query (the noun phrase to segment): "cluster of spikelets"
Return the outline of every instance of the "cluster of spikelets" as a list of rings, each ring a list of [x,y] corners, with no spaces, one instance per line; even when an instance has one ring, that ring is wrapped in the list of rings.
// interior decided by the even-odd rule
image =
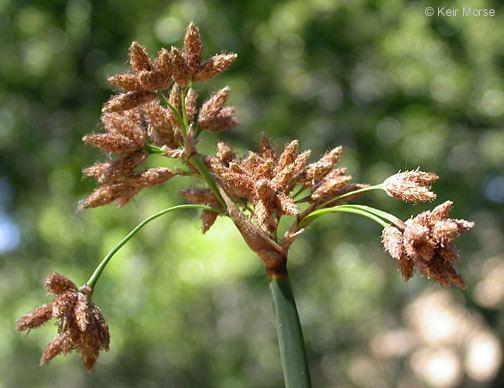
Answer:
[[[187,28],[182,49],[160,50],[155,60],[150,58],[146,50],[135,42],[129,49],[130,72],[109,77],[109,82],[121,91],[104,105],[102,119],[105,132],[85,136],[84,141],[108,153],[117,155],[115,159],[85,168],[84,175],[96,178],[100,186],[82,204],[83,208],[100,206],[115,201],[117,206],[122,206],[143,188],[164,183],[176,175],[201,176],[201,172],[193,165],[191,157],[197,153],[196,146],[201,131],[220,132],[231,129],[238,124],[233,108],[224,106],[231,90],[227,87],[216,92],[200,106],[193,84],[215,76],[230,66],[236,58],[236,54],[218,54],[203,62],[203,48],[197,27],[191,22]],[[281,152],[277,152],[267,137],[262,135],[257,153],[251,151],[239,158],[225,142],[218,142],[215,156],[199,155],[225,199],[227,209],[223,209],[214,191],[208,188],[192,187],[181,191],[181,195],[190,203],[205,204],[228,213],[242,234],[249,247],[261,257],[265,263],[275,256],[286,257],[288,248],[299,231],[297,224],[309,211],[354,201],[367,185],[354,183],[344,167],[335,167],[342,153],[342,146],[335,147],[315,162],[309,163],[310,151],[299,152],[297,139],[286,144]],[[450,220],[423,222],[422,227],[415,219],[386,228],[383,234],[384,247],[397,260],[402,277],[407,280],[412,276],[414,267],[423,275],[430,277],[444,285],[451,283],[462,287],[463,283],[452,264],[458,257],[451,243],[452,238],[471,227],[472,223]],[[384,181],[380,186],[389,196],[407,202],[415,203],[434,200],[436,196],[431,190],[431,186],[439,177],[435,174],[416,170],[397,173]],[[164,168],[139,169],[155,146],[166,157],[180,159],[188,169],[174,171]],[[285,215],[295,217],[296,222],[280,242],[277,237],[277,229],[280,218]],[[205,209],[201,216],[204,233],[214,224],[219,213]],[[446,229],[456,224],[458,228],[456,232]],[[445,234],[440,238],[441,226],[445,228]],[[230,207],[237,207],[237,211],[231,211]]]
[[[434,200],[436,196],[430,186],[438,179],[437,175],[416,170],[397,173],[376,186],[354,183],[344,167],[336,167],[342,152],[342,146],[335,147],[315,162],[309,163],[310,151],[299,152],[297,139],[286,144],[281,152],[277,152],[267,137],[262,135],[257,153],[251,151],[240,157],[225,142],[218,142],[215,156],[201,155],[196,148],[199,135],[205,131],[217,133],[228,130],[238,125],[234,109],[225,105],[231,89],[224,87],[199,106],[197,93],[193,88],[194,83],[206,80],[222,72],[236,60],[236,54],[218,54],[203,62],[203,48],[197,27],[191,22],[186,30],[183,49],[162,49],[154,60],[149,57],[146,50],[135,42],[129,49],[130,72],[109,77],[109,82],[121,92],[104,104],[102,116],[103,132],[86,135],[82,140],[108,154],[108,161],[97,163],[83,170],[84,175],[95,178],[99,185],[95,191],[80,204],[83,209],[114,203],[120,208],[144,188],[162,184],[179,175],[202,178],[209,187],[190,187],[180,192],[189,203],[209,205],[215,210],[204,210],[201,216],[204,233],[212,226],[219,214],[229,216],[250,248],[261,258],[270,277],[283,276],[286,271],[287,252],[294,239],[303,231],[302,222],[311,212],[332,206],[346,204],[358,198],[367,190],[381,188],[391,197],[407,202],[415,203]],[[385,249],[395,259],[404,281],[412,277],[415,266],[421,275],[431,278],[444,286],[451,284],[464,288],[464,282],[453,266],[458,257],[451,240],[474,226],[472,222],[446,218],[453,203],[449,201],[404,222],[388,214],[391,224],[384,228],[382,238]],[[85,286],[80,289],[62,275],[52,274],[46,279],[46,287],[54,297],[54,302],[39,307],[19,320],[17,330],[28,330],[39,326],[52,318],[60,319],[59,334],[43,352],[41,363],[45,364],[58,354],[78,350],[86,369],[92,368],[101,350],[108,350],[109,333],[101,312],[90,300],[92,290]],[[151,153],[179,159],[186,168],[175,170],[158,167],[141,169]],[[293,224],[281,239],[277,232],[280,218],[285,215],[293,217]]]
[[[147,158],[149,146],[154,145],[161,147],[165,156],[186,159],[192,155],[196,131],[218,132],[230,129],[239,124],[234,114],[234,108],[224,106],[231,90],[227,87],[218,91],[199,108],[197,104],[198,95],[190,85],[195,82],[207,80],[228,68],[236,59],[236,54],[220,54],[212,56],[209,60],[203,62],[202,53],[203,49],[196,24],[190,23],[186,30],[183,50],[172,47],[170,51],[162,49],[155,60],[151,60],[145,48],[134,42],[129,48],[129,61],[132,72],[109,77],[109,82],[122,92],[113,96],[103,107],[102,121],[104,132],[88,134],[82,139],[87,143],[102,150],[109,155],[115,154],[115,159],[98,163],[83,170],[84,175],[95,178],[100,185],[90,196],[81,203],[81,208],[91,208],[114,202],[120,207],[125,204],[142,189],[164,183],[181,171],[172,171],[166,168],[150,168],[143,171],[138,171]],[[186,134],[181,128],[183,124],[179,115],[183,108],[186,113],[189,129]],[[163,95],[165,90],[169,92],[168,98]]]
[[[452,240],[463,232],[472,228],[475,223],[464,220],[446,218],[453,204],[451,201],[447,201],[431,210],[423,212],[405,222],[405,226],[402,230],[392,225],[385,227],[382,234],[382,241],[386,250],[397,262],[398,267],[404,280],[412,278],[414,266],[423,275],[436,281],[446,288],[450,283],[460,288],[465,288],[464,282],[453,265],[460,258],[454,247]]]
[[[364,186],[349,183],[352,178],[346,174],[346,168],[334,168],[342,152],[342,147],[337,147],[325,154],[319,161],[309,164],[310,151],[298,152],[298,140],[286,144],[282,152],[278,155],[268,138],[262,135],[258,152],[249,152],[242,158],[237,158],[229,145],[219,141],[217,148],[217,157],[208,158],[208,166],[228,194],[233,198],[244,201],[251,206],[254,221],[264,231],[275,235],[279,219],[282,215],[299,216],[300,211],[292,195],[293,189],[297,187],[306,188],[310,190],[307,200],[315,206],[329,199]]]
[[[96,362],[100,351],[108,351],[110,339],[108,327],[100,310],[90,299],[91,290],[85,287],[78,289],[72,281],[57,273],[52,273],[46,278],[45,287],[53,298],[52,302],[39,306],[19,319],[16,325],[18,331],[27,331],[40,326],[52,319],[59,319],[58,334],[47,346],[42,355],[40,363],[44,365],[60,354],[66,354],[74,350],[79,352],[85,369],[90,371]]]

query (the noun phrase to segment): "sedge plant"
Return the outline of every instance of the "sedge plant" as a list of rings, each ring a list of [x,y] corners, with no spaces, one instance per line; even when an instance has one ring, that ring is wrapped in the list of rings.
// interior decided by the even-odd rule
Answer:
[[[83,142],[102,150],[108,158],[84,169],[83,174],[96,180],[99,186],[79,204],[82,210],[114,203],[118,207],[123,207],[140,191],[149,187],[165,184],[181,176],[194,178],[195,185],[181,190],[180,195],[187,203],[164,209],[144,220],[119,242],[99,264],[86,283],[79,288],[63,275],[51,273],[44,283],[54,300],[39,307],[17,320],[17,329],[22,331],[38,327],[51,319],[59,319],[58,334],[42,353],[41,364],[46,364],[57,355],[78,351],[86,370],[92,370],[101,351],[108,350],[110,339],[108,327],[99,308],[91,300],[102,274],[115,254],[148,223],[168,213],[190,209],[200,209],[203,234],[212,226],[218,217],[225,217],[233,222],[246,244],[258,257],[264,265],[273,304],[282,370],[286,387],[310,387],[310,378],[302,331],[287,269],[289,247],[318,217],[339,213],[364,217],[377,223],[382,229],[382,240],[384,248],[394,260],[403,279],[410,279],[415,271],[445,287],[451,284],[464,289],[464,281],[453,265],[459,259],[452,240],[463,232],[472,228],[474,224],[464,220],[447,218],[453,202],[448,201],[404,221],[385,211],[358,203],[368,191],[380,190],[390,197],[410,203],[433,201],[437,196],[430,190],[438,175],[417,170],[400,172],[375,185],[354,183],[346,168],[336,166],[343,150],[341,146],[334,147],[316,161],[310,163],[310,150],[300,152],[297,139],[287,143],[279,153],[267,135],[261,135],[258,150],[237,156],[229,145],[221,141],[217,142],[215,155],[204,155],[198,149],[198,140],[207,133],[220,133],[231,129],[239,124],[234,108],[225,105],[231,90],[227,87],[218,90],[203,103],[199,103],[197,85],[223,72],[238,58],[234,53],[217,54],[205,60],[198,27],[192,22],[187,27],[182,48],[161,49],[153,60],[144,48],[134,41],[129,48],[130,72],[109,77],[110,84],[119,91],[103,105],[101,121],[104,131],[84,136]],[[141,168],[152,154],[179,160],[184,168],[172,169],[161,167]],[[293,222],[282,236],[277,229],[282,216],[290,216]]]

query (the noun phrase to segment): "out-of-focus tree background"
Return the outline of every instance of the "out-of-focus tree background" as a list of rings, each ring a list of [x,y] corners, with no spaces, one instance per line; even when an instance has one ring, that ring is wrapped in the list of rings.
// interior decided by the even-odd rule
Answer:
[[[112,261],[94,295],[109,322],[112,336],[111,351],[102,355],[93,374],[83,372],[77,355],[55,359],[49,367],[37,367],[40,351],[56,332],[51,325],[24,335],[14,331],[16,317],[47,300],[41,282],[50,271],[58,271],[83,284],[100,258],[141,219],[159,209],[181,202],[174,183],[145,191],[122,210],[111,206],[79,213],[76,203],[92,190],[94,182],[81,180],[80,170],[101,156],[79,141],[83,134],[97,128],[101,105],[110,95],[105,76],[126,69],[127,48],[133,39],[148,47],[152,55],[161,47],[180,43],[185,26],[190,19],[200,24],[208,55],[225,49],[239,53],[239,60],[227,73],[202,85],[203,94],[229,83],[242,126],[223,137],[237,146],[254,147],[262,130],[268,132],[278,144],[295,137],[316,156],[339,143],[345,146],[343,162],[357,181],[378,182],[398,170],[420,167],[440,173],[437,203],[451,198],[455,203],[453,216],[476,221],[476,228],[457,241],[462,257],[460,268],[468,284],[467,290],[445,289],[419,277],[404,285],[391,259],[381,251],[378,226],[364,219],[340,215],[320,220],[292,248],[290,271],[304,328],[314,387],[500,387],[504,386],[503,348],[504,326],[504,8],[496,1],[472,1],[456,6],[495,7],[495,17],[425,17],[424,9],[432,3],[394,0],[340,2],[335,0],[245,1],[172,1],[0,0],[0,387],[280,387],[282,379],[267,283],[260,262],[247,250],[230,221],[223,219],[202,237],[195,212],[173,214],[151,224]],[[366,199],[405,218],[434,205],[408,206],[377,193]]]

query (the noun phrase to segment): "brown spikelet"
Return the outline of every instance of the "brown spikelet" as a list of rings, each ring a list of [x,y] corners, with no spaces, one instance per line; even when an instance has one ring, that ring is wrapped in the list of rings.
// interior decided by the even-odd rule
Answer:
[[[184,58],[183,54],[180,50],[173,46],[170,51],[170,60],[172,67],[172,76],[175,81],[179,86],[184,87],[186,86],[190,78],[190,74]]]
[[[129,61],[131,68],[134,72],[147,71],[152,70],[152,65],[148,55],[147,50],[136,42],[132,42],[132,43],[129,49]]]
[[[263,133],[262,133],[260,138],[260,142],[259,151],[261,156],[266,159],[276,160],[275,150],[274,149],[271,143],[271,140]]]
[[[308,150],[303,152],[297,156],[294,162],[292,173],[293,176],[296,176],[302,172],[306,166],[311,154],[311,150]]]
[[[124,206],[137,194],[141,191],[142,187],[141,185],[136,186],[124,185],[124,188],[118,195],[115,199],[115,204],[117,208],[120,208]]]
[[[383,184],[383,187],[386,193],[391,197],[402,200],[402,201],[415,203],[420,202],[431,201],[435,199],[436,195],[432,192],[430,190],[431,185],[439,178],[435,173],[427,173],[417,170],[413,171],[407,171],[398,173],[386,179]]]
[[[166,168],[158,167],[156,168],[150,168],[142,172],[136,176],[132,178],[130,182],[132,186],[138,185],[142,187],[146,187],[158,185],[164,183],[175,175],[172,170]]]
[[[49,302],[49,304],[44,304],[36,308],[23,316],[16,321],[16,330],[23,331],[38,327],[45,323],[52,318],[52,306]]]
[[[112,86],[125,91],[136,91],[142,88],[141,84],[138,78],[135,74],[117,74],[107,78],[108,81]]]
[[[119,134],[105,133],[98,134],[94,134],[86,135],[81,139],[86,143],[100,149],[106,152],[110,152],[119,154],[123,155],[131,153],[138,150],[138,145],[134,141],[130,139],[125,136]]]
[[[289,215],[291,216],[295,216],[299,214],[299,211],[293,199],[284,193],[280,192],[276,194],[277,208],[280,210],[281,214]]]
[[[311,196],[311,200],[316,203],[319,202],[325,202],[329,200],[339,193],[340,189],[344,187],[351,181],[352,177],[347,175],[344,175],[347,169],[337,169],[339,170],[334,170],[326,176],[320,185],[314,191]]]
[[[183,54],[189,73],[193,74],[199,69],[201,61],[203,48],[201,41],[198,27],[191,21],[187,27],[184,39]]]
[[[180,133],[178,130],[174,130],[173,125],[176,121],[171,112],[167,109],[159,105],[159,102],[156,101],[145,105],[141,108],[144,113],[144,117],[149,127],[149,132],[151,140],[155,142],[158,145],[163,146],[167,146],[171,148],[176,148],[181,140]]]
[[[442,220],[447,219],[449,213],[453,205],[453,201],[445,201],[445,202],[435,207],[431,212],[430,217],[430,222],[434,222]]]
[[[285,145],[285,147],[283,151],[279,157],[278,160],[277,170],[279,171],[285,168],[291,164],[292,163],[293,163],[297,155],[298,149],[298,144],[299,144],[298,140],[294,140],[289,143]]]
[[[47,364],[55,357],[64,351],[64,348],[68,347],[67,343],[71,341],[70,337],[70,333],[64,333],[66,334],[55,336],[47,346],[43,352],[40,361],[40,365],[43,366]]]
[[[73,290],[77,290],[76,285],[70,280],[64,276],[60,274],[53,272],[48,275],[44,283],[44,287],[47,289],[50,294],[55,295],[60,294],[66,291]]]
[[[217,144],[217,150],[216,155],[220,162],[225,163],[223,164],[227,165],[236,157],[231,147],[227,144],[221,141],[220,140]]]
[[[392,258],[396,260],[398,268],[404,281],[409,280],[413,275],[414,262],[408,258],[403,243],[403,239],[402,232],[394,226],[390,225],[385,227],[382,234],[382,242],[385,250],[390,254]]]
[[[113,96],[103,105],[102,112],[118,112],[131,109],[142,105],[156,99],[156,94],[148,91],[131,91],[129,92]]]
[[[212,97],[203,104],[198,116],[198,125],[201,129],[213,132],[221,132],[232,128],[238,125],[238,121],[234,114],[234,108],[230,107],[223,107],[230,93],[230,87],[225,87],[212,95]]]
[[[114,161],[102,163],[97,163],[83,170],[83,175],[95,178],[100,183],[116,181],[133,173],[133,170],[146,160],[148,154],[144,152],[137,152],[120,159]]]
[[[101,311],[97,305],[91,302],[89,306],[89,313],[90,317],[94,319],[94,328],[97,332],[98,342],[101,350],[109,351],[110,341],[110,335],[108,326],[105,320]]]
[[[142,71],[138,73],[138,79],[141,85],[142,89],[153,92],[159,90],[166,89],[169,85],[171,80],[167,77],[162,72],[156,71]]]
[[[295,160],[291,163],[279,171],[277,165],[277,170],[273,179],[276,184],[277,184],[278,188],[282,190],[287,193],[291,191],[298,181],[298,177],[305,168],[307,163],[310,156],[310,151],[305,151],[297,156]]]
[[[195,119],[197,111],[197,103],[198,93],[192,88],[190,88],[186,95],[185,102],[186,111],[189,122],[189,123],[193,123]]]
[[[232,196],[239,198],[250,198],[254,195],[255,191],[255,182],[249,177],[233,172],[226,171],[221,173],[220,177],[225,187],[229,192]]]
[[[231,90],[227,85],[213,94],[203,105],[201,109],[200,116],[205,116],[212,117],[217,115],[224,106],[225,103],[230,94]]]
[[[88,315],[88,302],[87,298],[83,293],[79,293],[73,310],[73,314],[75,318],[76,323],[78,327],[81,331],[85,331],[87,329],[90,319]]]
[[[107,132],[114,134],[123,135],[135,143],[140,148],[144,147],[146,142],[146,131],[142,124],[142,116],[140,111],[136,109],[133,109],[128,111],[117,113],[106,113],[102,114],[102,123]]]
[[[193,80],[196,81],[204,81],[213,77],[219,74],[224,71],[230,66],[234,63],[237,58],[237,54],[231,53],[227,54],[221,54],[215,55],[208,60],[199,68],[198,72],[194,75]]]
[[[342,152],[343,148],[339,146],[328,152],[318,161],[309,165],[306,170],[304,179],[309,183],[315,183],[319,182],[332,170],[334,166],[337,162]]]
[[[77,301],[78,294],[76,290],[69,290],[55,296],[55,297],[52,303],[52,314],[53,318],[65,318],[71,315],[74,306]]]
[[[158,52],[158,53],[156,61],[154,65],[155,70],[164,77],[164,78],[169,79],[172,77],[173,73],[173,67],[171,62],[170,55],[169,51],[164,48]]]
[[[114,201],[118,207],[122,207],[127,203],[141,190],[145,188],[161,184],[172,178],[175,174],[171,169],[159,167],[157,168],[151,168],[139,173],[122,176],[120,180],[99,186],[93,193],[80,203],[80,208],[84,209],[96,207],[108,204]]]
[[[79,204],[80,208],[83,209],[93,208],[111,203],[127,190],[127,186],[123,183],[118,183],[114,184],[109,184],[103,185],[99,187],[94,191],[84,200]]]
[[[228,107],[223,109],[214,117],[204,118],[198,121],[199,127],[207,131],[215,133],[229,130],[239,125],[239,121],[234,115],[234,108]]]

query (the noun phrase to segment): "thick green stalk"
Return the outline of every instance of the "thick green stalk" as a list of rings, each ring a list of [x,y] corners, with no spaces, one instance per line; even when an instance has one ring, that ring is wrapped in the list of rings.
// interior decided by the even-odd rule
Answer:
[[[271,278],[269,285],[272,299],[275,318],[275,324],[278,338],[285,388],[306,388],[311,387],[309,372],[304,343],[303,335],[294,298],[288,277],[286,276],[279,278]]]
[[[139,224],[114,247],[105,257],[99,264],[85,285],[89,286],[93,290],[97,281],[100,277],[103,271],[111,259],[130,239],[146,225],[150,222],[159,217],[165,214],[175,210],[186,209],[192,209],[196,208],[201,209],[214,211],[219,213],[220,211],[209,206],[197,204],[187,204],[183,205],[179,205],[168,208],[161,211],[149,217],[144,220]]]

